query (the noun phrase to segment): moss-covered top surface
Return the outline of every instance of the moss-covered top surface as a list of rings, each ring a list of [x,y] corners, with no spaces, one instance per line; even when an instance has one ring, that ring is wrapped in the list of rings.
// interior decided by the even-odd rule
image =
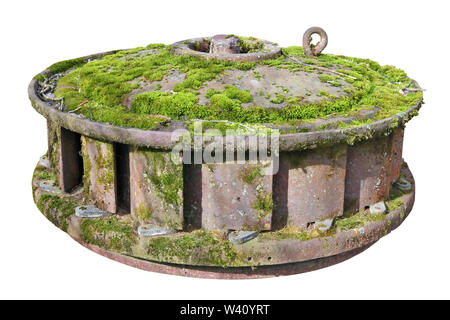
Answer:
[[[325,54],[312,58],[305,57],[301,47],[284,48],[280,57],[256,62],[236,62],[202,58],[190,55],[173,55],[170,47],[162,44],[152,44],[148,46],[116,52],[88,62],[78,59],[58,63],[48,69],[53,73],[61,73],[55,93],[56,98],[64,97],[64,103],[68,111],[99,122],[109,123],[119,126],[146,129],[157,129],[165,126],[171,121],[186,121],[195,119],[214,120],[226,120],[237,123],[266,123],[295,126],[301,123],[328,116],[349,117],[362,110],[378,107],[379,111],[370,121],[382,119],[407,110],[422,98],[422,91],[406,90],[414,85],[404,71],[391,66],[382,66],[370,60]],[[37,80],[44,80],[42,75]]]

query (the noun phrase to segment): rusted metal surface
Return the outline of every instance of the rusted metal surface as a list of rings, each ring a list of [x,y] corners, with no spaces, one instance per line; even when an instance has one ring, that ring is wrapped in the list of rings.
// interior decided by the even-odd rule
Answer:
[[[328,38],[327,34],[324,29],[323,29],[319,27],[311,27],[304,33],[303,38],[303,47],[305,55],[310,57],[312,56],[316,56],[318,55],[324,50],[328,43]],[[320,36],[320,40],[318,44],[314,46],[311,45],[312,37],[313,34],[317,34]]]
[[[55,169],[55,165],[52,162],[54,152],[57,152],[54,147],[59,141],[58,142],[57,130],[59,130],[58,126],[53,122],[48,120],[47,121],[47,135],[48,149],[48,153],[47,155],[50,162],[51,167]],[[57,159],[60,156],[56,156]]]
[[[280,153],[280,168],[274,179],[274,228],[281,228],[288,225],[306,229],[309,223],[313,223],[317,221],[343,215],[347,150],[347,145],[339,145],[332,147],[300,152]]]
[[[96,206],[102,210],[114,213],[117,213],[116,198],[115,169],[113,148],[112,144],[92,139],[82,136],[82,152],[88,162],[88,166],[85,166],[84,171],[85,180],[84,185],[86,192],[89,196],[89,201],[93,202]]]
[[[402,157],[403,144],[404,132],[404,128],[397,128],[391,135],[391,140],[392,138],[391,145],[392,146],[391,153],[391,166],[390,179],[392,183],[398,180],[400,176],[401,168],[403,162]]]
[[[179,230],[183,229],[183,184],[175,183],[178,179],[182,181],[182,165],[174,164],[170,158],[171,154],[165,152],[134,148],[130,153],[130,199],[131,213],[138,222],[148,224],[154,224],[166,228],[173,228]],[[166,178],[173,183],[167,186]]]
[[[390,177],[391,171],[391,149],[392,151],[391,136],[379,138],[365,142],[358,143],[353,146],[348,146],[347,161],[347,170],[345,186],[345,210],[351,212],[356,212],[362,210],[375,203],[382,201],[388,197],[391,183]]]
[[[272,175],[263,175],[258,172],[265,170],[271,170],[271,162],[265,167],[266,164],[244,164],[222,163],[218,164],[202,165],[201,173],[202,185],[201,215],[202,219],[202,228],[209,230],[217,229],[222,230],[267,230],[271,229],[272,210]]]
[[[58,185],[60,180],[59,177],[59,172],[60,146],[59,148],[60,140],[60,127],[55,123],[51,121],[47,120],[47,128],[48,150],[48,157],[50,165],[55,175],[57,180]]]
[[[59,168],[59,184],[61,189],[65,192],[70,192],[75,187],[82,183],[83,169],[82,159],[80,155],[81,147],[81,135],[70,131],[61,127],[60,132],[59,157],[60,155]]]

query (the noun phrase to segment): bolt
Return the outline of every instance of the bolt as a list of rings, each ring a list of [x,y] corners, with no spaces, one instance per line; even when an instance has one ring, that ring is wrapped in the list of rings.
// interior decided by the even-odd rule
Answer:
[[[370,213],[374,214],[385,213],[386,211],[386,207],[384,201],[383,201],[381,202],[380,202],[370,205],[370,210],[369,208]]]
[[[230,233],[228,237],[229,241],[234,244],[241,244],[249,241],[255,238],[259,235],[259,232],[255,231],[235,231],[231,233]]]
[[[327,231],[332,227],[334,220],[334,218],[331,218],[320,221],[317,221],[315,224],[316,228],[320,231],[322,232]]]
[[[98,208],[92,205],[86,205],[84,206],[79,206],[75,208],[75,213],[77,217],[82,218],[98,218],[106,216],[112,215],[111,213],[101,210]]]
[[[172,229],[168,229],[159,227],[154,225],[142,225],[138,227],[138,235],[140,236],[147,237],[151,237],[163,235],[176,233],[176,231]]]

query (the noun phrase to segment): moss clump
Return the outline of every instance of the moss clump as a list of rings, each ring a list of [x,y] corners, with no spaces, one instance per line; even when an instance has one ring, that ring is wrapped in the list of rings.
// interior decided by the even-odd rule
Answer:
[[[137,95],[132,105],[131,112],[141,115],[146,115],[151,114],[156,115],[160,114],[174,118],[179,118],[184,116],[182,115],[188,115],[195,106],[198,101],[198,99],[196,95],[190,92],[183,92],[176,95],[162,92],[148,92]]]
[[[271,214],[272,213],[273,205],[272,192],[261,192],[263,191],[258,192],[258,189],[256,195],[256,200],[251,204],[252,208],[256,210],[258,215],[261,219]]]
[[[37,206],[42,213],[53,223],[64,231],[67,231],[68,226],[68,222],[70,218],[75,212],[75,204],[70,200],[65,199],[60,197],[56,195],[46,194],[42,194],[38,199]]]
[[[239,62],[234,66],[239,70],[246,71],[254,69],[256,67],[256,63],[254,62]]]
[[[322,232],[318,230],[306,231],[300,229],[292,226],[288,226],[284,228],[273,232],[263,233],[260,235],[261,239],[266,239],[275,240],[279,241],[289,239],[294,239],[302,241],[306,241],[321,237],[333,236],[336,232],[336,228],[332,228],[328,231]]]
[[[151,170],[146,171],[144,174],[149,180],[156,190],[156,194],[166,206],[174,208],[177,212],[183,206],[183,200],[180,194],[183,189],[183,178],[182,165],[176,164],[163,152],[154,151],[147,149],[140,149],[140,152],[146,157],[148,166],[151,166]]]
[[[99,184],[104,186],[106,190],[111,190],[114,184],[115,180],[115,165],[113,145],[109,143],[106,143],[95,140],[95,144],[97,149],[97,155],[94,160],[98,171],[96,179]]]
[[[342,231],[349,230],[357,228],[362,227],[368,223],[378,221],[382,221],[386,219],[386,215],[382,213],[376,214],[364,211],[361,211],[349,217],[342,218],[336,220],[335,224],[337,229]]]
[[[403,202],[402,198],[406,193],[410,193],[407,191],[403,191],[394,187],[393,186],[390,190],[389,201],[387,202],[387,206],[390,212],[394,211],[403,206],[404,206],[404,202]]]
[[[321,90],[317,95],[320,97],[329,97],[330,95],[327,91],[323,90]]]
[[[263,50],[264,48],[264,42],[261,40],[254,37],[238,37],[239,39],[239,45],[241,49],[241,52],[246,53],[258,52]]]
[[[236,87],[231,85],[226,85],[224,90],[223,92],[228,98],[238,100],[243,103],[248,103],[252,102],[252,97],[249,91],[250,90],[240,90]]]
[[[160,237],[149,240],[147,253],[148,259],[172,263],[184,263],[188,264],[194,262],[199,264],[220,266],[224,267],[238,265],[242,260],[230,242],[226,240],[222,240],[219,235],[212,232],[200,231],[195,231],[191,233],[177,237]]]
[[[323,82],[331,84],[333,86],[337,87],[341,86],[341,85],[338,80],[341,77],[337,76],[333,76],[325,74],[321,74],[323,75],[319,75],[319,78],[321,82]]]
[[[239,177],[242,182],[249,184],[254,184],[258,182],[263,176],[262,169],[261,165],[249,165],[247,166],[243,166],[239,171]]]
[[[109,217],[107,218],[83,220],[81,224],[81,238],[83,242],[99,246],[106,249],[110,249],[124,253],[131,253],[133,245],[136,243],[136,237],[133,233],[131,220],[122,219],[118,217]]]
[[[152,219],[153,209],[150,202],[149,204],[140,203],[136,210],[136,214],[138,218],[141,222],[145,222],[151,219]]]
[[[285,96],[279,93],[276,93],[276,97],[271,99],[270,101],[275,104],[280,104],[284,102],[286,98]]]
[[[56,175],[55,174],[44,167],[40,166],[37,166],[35,170],[33,176],[37,178],[39,180],[51,180],[56,181],[57,179]]]
[[[40,73],[33,77],[33,79],[37,80],[37,81],[41,82],[45,81],[47,77],[44,74]]]
[[[388,204],[388,208],[390,212],[394,211],[403,206],[403,204],[404,204],[402,200],[397,198],[398,199],[391,200]]]
[[[77,67],[82,65],[86,63],[86,60],[83,58],[75,58],[77,59],[72,59],[59,62],[52,65],[47,69],[53,74],[55,74],[63,72],[69,69]]]

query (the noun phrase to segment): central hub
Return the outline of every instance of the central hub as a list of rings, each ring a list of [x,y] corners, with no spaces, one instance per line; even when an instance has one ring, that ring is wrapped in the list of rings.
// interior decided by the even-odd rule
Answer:
[[[214,54],[220,55],[227,54],[236,54],[241,53],[240,43],[240,39],[234,36],[220,35],[216,35],[211,38],[210,49],[209,53]]]
[[[234,35],[222,35],[224,34],[211,37],[195,38],[177,42],[172,45],[172,53],[178,55],[193,55],[202,57],[208,59],[214,59],[234,61],[258,61],[278,57],[281,53],[281,49],[279,46],[272,42],[252,37],[242,37]]]

